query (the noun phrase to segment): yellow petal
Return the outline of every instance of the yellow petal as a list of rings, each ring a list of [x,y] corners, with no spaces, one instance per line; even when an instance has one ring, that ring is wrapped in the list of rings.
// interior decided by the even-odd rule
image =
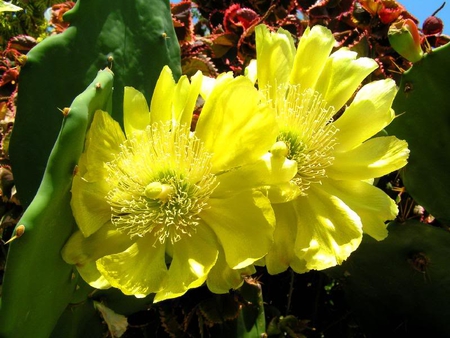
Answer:
[[[212,161],[213,167],[212,172],[225,171],[257,160],[269,150],[276,140],[277,132],[275,112],[268,106],[260,103],[260,95],[247,78],[240,76],[240,77],[217,83],[207,100],[197,123],[196,134],[203,142],[207,151],[214,154]]]
[[[185,96],[183,97],[176,92],[175,97],[175,113],[177,121],[182,125],[184,124],[190,126],[192,118],[194,109],[199,95],[202,83],[204,77],[199,70],[191,79],[191,83],[187,86],[187,90]],[[182,102],[180,106],[178,102]],[[177,86],[178,89],[178,83]]]
[[[297,216],[294,202],[287,203],[274,204],[273,207],[276,219],[276,225],[274,233],[274,243],[267,255],[266,255],[265,260],[267,271],[271,274],[277,274],[287,270],[295,256],[294,248],[295,246],[295,239],[297,231],[297,218],[302,216]]]
[[[306,261],[306,268],[309,270],[322,270],[342,263],[360,244],[362,237],[362,225],[360,217],[352,210],[339,198],[323,190],[320,185],[312,185],[308,191],[308,196],[300,197],[294,201],[297,214],[297,232],[295,246],[295,252],[298,259]],[[305,271],[295,271],[300,273]]]
[[[336,153],[333,165],[327,168],[327,175],[331,178],[338,180],[363,180],[382,176],[399,169],[406,165],[409,152],[408,146],[406,142],[393,136],[387,136],[385,137],[377,137],[367,141],[350,151],[343,153]]]
[[[77,270],[84,281],[88,283],[91,286],[97,289],[107,289],[111,287],[109,283],[101,274],[97,268],[95,261],[91,261],[82,266],[77,266]]]
[[[173,76],[171,69],[166,65],[162,70],[155,86],[152,98],[150,107],[151,119],[150,123],[163,121],[164,122],[172,120],[172,107],[176,85]]]
[[[134,241],[130,239],[128,235],[119,232],[110,221],[96,232],[87,238],[79,231],[72,234],[62,250],[62,258],[69,264],[76,264],[79,268],[106,255],[114,254],[123,251],[133,244]]]
[[[336,196],[340,199],[354,211],[356,212],[361,219],[363,227],[363,232],[377,240],[381,240],[387,237],[388,233],[385,222],[389,220],[394,220],[398,212],[397,206],[391,198],[381,190],[365,182],[357,181],[345,181],[325,180],[322,182],[324,190],[331,194]]]
[[[210,207],[202,212],[202,219],[209,225],[216,235],[220,244],[224,250],[227,263],[232,269],[244,268],[265,255],[271,246],[275,220],[272,208],[268,199],[258,192],[246,191],[231,197],[223,198],[210,198],[208,203]]]
[[[249,276],[257,272],[253,265],[247,267],[242,269],[231,269],[226,262],[224,254],[221,249],[216,263],[209,273],[208,275],[207,282],[208,289],[212,292],[217,294],[221,294],[228,293],[232,289],[237,289],[243,284],[245,276]]]
[[[155,293],[159,291],[163,288],[167,274],[167,268],[165,262],[165,245],[162,245],[158,242],[155,243],[155,238],[151,236],[147,236],[139,239],[135,243],[126,250],[116,254],[109,255],[97,260],[97,267],[102,274],[112,286],[118,288],[126,295],[133,295],[141,299],[151,293]]]
[[[326,101],[328,105],[333,106],[335,111],[339,111],[345,103],[349,100],[363,80],[374,70],[379,67],[375,60],[368,58],[360,58],[356,59],[357,53],[344,49],[340,49],[328,58],[315,86],[315,90],[322,95],[322,99]]]
[[[289,182],[297,173],[297,162],[278,156],[274,156],[270,153],[266,153],[262,158],[251,164],[245,165],[236,169],[219,174],[217,177],[219,183],[218,187],[214,190],[214,197],[231,194],[244,190],[266,186],[282,184]]]
[[[338,141],[335,150],[340,152],[349,150],[357,146],[377,133],[388,125],[394,119],[394,113],[391,107],[397,91],[395,83],[392,79],[386,79],[372,82],[362,87],[349,107],[345,110],[344,114],[333,123],[339,130],[337,134]]]
[[[278,85],[288,82],[290,73],[293,65],[295,53],[295,47],[293,39],[289,32],[281,28],[275,33],[270,32],[266,25],[258,25],[255,29],[256,48],[257,60],[257,65],[258,85],[261,90],[269,89],[269,98],[275,98]]]
[[[204,224],[200,223],[196,232],[189,237],[182,238],[181,240],[173,244],[173,258],[168,272],[167,281],[162,289],[155,295],[154,302],[156,302],[181,296],[191,288],[195,288],[200,286],[205,282],[209,272],[216,262],[218,254],[216,238],[210,229]]]
[[[300,84],[302,89],[315,88],[316,83],[323,69],[335,42],[332,32],[328,29],[320,25],[316,25],[311,29],[308,27],[301,38],[298,46],[293,68],[291,72],[290,83],[295,84]]]
[[[200,91],[200,94],[203,99],[206,100],[210,97],[209,96],[215,87],[220,83],[229,81],[233,79],[233,74],[232,72],[228,72],[226,73],[222,73],[217,76],[217,78],[213,78],[205,76],[203,79]]]
[[[103,180],[106,174],[105,163],[113,160],[116,154],[120,152],[120,146],[125,140],[125,136],[119,124],[111,118],[108,113],[101,111],[97,111],[95,114],[86,138],[85,152],[82,158],[83,163],[82,166],[84,167],[82,173],[84,178],[89,181]]]
[[[72,211],[78,226],[84,236],[88,237],[111,219],[111,208],[105,198],[110,189],[110,185],[103,180],[94,182],[89,182],[77,174],[73,179],[71,192],[72,196],[71,203]]]
[[[149,125],[150,121],[150,117],[149,108],[145,97],[142,93],[135,89],[131,87],[124,87],[124,105],[123,109],[124,113],[124,124],[125,132],[128,138],[132,136],[134,132],[138,131],[139,132],[144,130]]]
[[[256,84],[257,78],[257,61],[256,59],[252,59],[249,64],[245,69],[244,74],[253,84]]]

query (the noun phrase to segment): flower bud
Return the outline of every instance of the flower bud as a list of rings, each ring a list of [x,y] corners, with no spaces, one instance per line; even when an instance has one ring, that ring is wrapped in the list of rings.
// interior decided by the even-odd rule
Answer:
[[[391,25],[389,29],[388,34],[389,41],[394,50],[402,56],[411,62],[416,62],[422,59],[423,53],[421,46],[419,32],[417,27],[415,23],[410,19],[406,19],[395,22]]]

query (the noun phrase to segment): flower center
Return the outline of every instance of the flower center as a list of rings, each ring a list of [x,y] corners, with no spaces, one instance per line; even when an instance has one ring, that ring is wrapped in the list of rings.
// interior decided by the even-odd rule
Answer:
[[[189,132],[189,127],[183,126],[174,127],[169,123],[154,123],[141,133],[136,133],[121,145],[121,151],[112,162],[107,163],[108,181],[114,188],[110,190],[106,198],[111,207],[111,221],[121,231],[132,237],[137,236],[142,237],[148,234],[155,236],[155,242],[165,243],[166,239],[170,239],[172,244],[178,241],[184,236],[191,236],[199,224],[201,211],[208,207],[208,200],[217,185],[215,176],[211,172],[211,154],[205,151],[202,142]]]
[[[277,141],[282,141],[286,143],[289,149],[288,158],[297,162],[298,166],[298,171],[293,180],[300,188],[304,195],[311,183],[320,183],[322,178],[326,177],[326,168],[332,164],[334,160],[332,153],[336,140],[335,136],[337,129],[332,123],[335,112],[334,107],[328,105],[321,97],[319,93],[312,90],[300,90],[299,86],[292,85],[280,86],[274,103],[277,109],[278,120],[280,131]]]

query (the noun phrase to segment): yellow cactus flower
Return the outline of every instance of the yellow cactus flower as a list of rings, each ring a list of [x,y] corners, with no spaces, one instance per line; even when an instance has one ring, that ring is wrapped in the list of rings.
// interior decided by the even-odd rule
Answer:
[[[256,29],[256,41],[257,57],[256,69],[252,66],[247,72],[249,78],[257,78],[259,87],[276,110],[279,132],[277,140],[286,143],[288,150],[288,158],[297,162],[298,172],[292,181],[297,187],[297,197],[285,203],[272,202],[276,217],[276,229],[274,233],[274,245],[264,259],[269,273],[275,274],[284,271],[289,267],[299,273],[331,267],[341,263],[359,246],[363,232],[380,241],[387,236],[385,221],[394,219],[398,211],[395,202],[382,191],[372,185],[373,179],[405,166],[409,152],[406,142],[391,136],[373,137],[393,120],[395,116],[391,106],[396,93],[396,85],[392,79],[376,81],[365,85],[354,95],[361,83],[378,65],[373,59],[362,57],[358,59],[356,53],[344,48],[331,53],[335,43],[332,33],[325,27],[315,26],[306,30],[296,49],[290,33],[282,29],[275,33],[269,31],[265,25],[258,25]]]
[[[225,292],[242,284],[243,276],[254,272],[252,264],[267,253],[272,243],[275,219],[269,199],[261,192],[254,189],[262,185],[275,185],[290,181],[297,171],[296,163],[280,155],[268,153],[278,134],[275,111],[266,104],[251,82],[246,77],[226,78],[209,94],[194,132],[190,131],[192,115],[203,78],[200,73],[194,76],[191,82],[184,76],[176,84],[169,68],[165,66],[155,88],[150,107],[141,93],[130,87],[125,88],[124,101],[124,133],[117,122],[104,112],[96,112],[86,138],[86,146],[78,165],[78,171],[73,180],[71,204],[79,229],[67,242],[62,253],[66,262],[76,265],[81,276],[91,285],[98,288],[117,287],[125,294],[140,297],[155,293],[154,302],[177,297],[205,282],[213,292]]]

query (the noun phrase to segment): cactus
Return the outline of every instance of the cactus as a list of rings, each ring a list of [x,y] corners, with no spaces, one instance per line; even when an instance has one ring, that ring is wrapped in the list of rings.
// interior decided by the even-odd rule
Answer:
[[[450,54],[450,45],[446,44],[426,54],[422,60],[414,64],[412,68],[403,74],[399,90],[394,102],[393,107],[399,116],[388,126],[387,131],[408,142],[411,153],[408,164],[402,171],[403,182],[409,194],[435,217],[442,220],[450,220],[450,210],[447,205],[450,197],[450,177],[447,172],[450,159],[450,128],[448,122],[448,113],[450,109],[450,102],[447,97],[449,90],[448,74],[450,73],[450,65],[448,61]]]
[[[444,230],[430,225],[426,225],[416,220],[409,220],[403,224],[392,222],[389,226],[389,236],[383,241],[379,242],[366,236],[359,248],[341,267],[334,268],[328,271],[333,277],[341,279],[349,304],[365,333],[372,333],[366,337],[382,337],[391,336],[394,332],[397,337],[425,336],[440,337],[446,337],[450,331],[448,297],[450,290],[450,273],[448,269],[448,258],[450,254],[450,235]]]
[[[49,337],[60,317],[70,302],[85,301],[90,288],[83,288],[75,292],[80,282],[74,268],[63,261],[60,255],[61,248],[76,226],[70,207],[70,193],[73,171],[84,146],[84,138],[93,112],[98,109],[114,111],[113,118],[122,123],[123,87],[130,84],[150,98],[161,68],[168,64],[176,77],[180,75],[179,46],[173,29],[168,0],[98,0],[94,1],[78,0],[76,6],[63,17],[70,22],[70,27],[62,34],[48,38],[30,51],[20,75],[20,86],[16,120],[10,147],[10,155],[19,197],[26,210],[15,232],[16,239],[10,244],[2,290],[0,317],[0,336],[9,338],[20,337]],[[96,72],[106,66],[114,69],[114,92],[112,71]],[[70,109],[66,108],[77,94],[83,91],[85,87],[89,87],[73,101]],[[69,321],[76,320],[69,315]],[[87,317],[82,313],[77,317]],[[64,315],[61,322],[64,327]]]
[[[117,121],[122,122],[123,87],[127,85],[132,86],[144,93],[149,101],[160,71],[165,64],[172,68],[175,77],[180,75],[179,47],[172,23],[169,4],[167,0],[99,0],[93,1],[79,0],[73,9],[65,14],[64,19],[69,21],[71,25],[64,33],[47,38],[29,53],[27,64],[22,68],[20,76],[20,92],[17,107],[17,116],[10,147],[10,155],[19,197],[23,205],[28,206],[37,190],[45,168],[49,154],[58,134],[62,118],[57,109],[68,106],[74,97],[90,83],[98,70],[107,66],[111,67],[115,75],[113,98],[114,111],[113,116]]]
[[[16,238],[10,245],[2,292],[2,298],[0,320],[0,335],[7,337],[47,337],[72,297],[77,284],[78,276],[74,268],[63,261],[59,252],[76,225],[70,209],[70,192],[73,172],[84,145],[84,138],[91,115],[98,109],[104,109],[110,105],[113,80],[113,74],[108,70],[100,71],[92,84],[74,100],[70,108],[64,109],[64,118],[60,133],[50,155],[43,179],[35,198],[25,212],[15,230]]]

